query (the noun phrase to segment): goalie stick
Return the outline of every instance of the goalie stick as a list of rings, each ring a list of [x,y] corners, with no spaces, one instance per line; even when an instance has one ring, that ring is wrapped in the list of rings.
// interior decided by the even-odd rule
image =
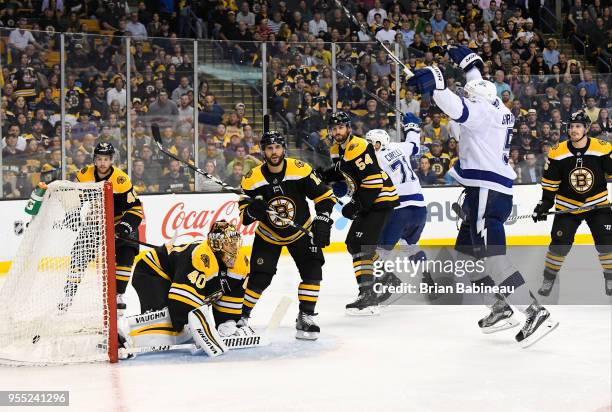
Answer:
[[[288,296],[283,296],[274,310],[262,335],[254,336],[227,337],[223,339],[227,346],[231,349],[240,349],[261,346],[266,346],[269,342],[266,336],[277,329],[285,316],[292,301]],[[146,347],[124,348],[119,348],[119,355],[120,359],[126,359],[131,355],[147,353],[161,352],[179,350],[188,350],[195,354],[198,350],[195,344],[190,343],[186,344],[150,346]]]
[[[560,210],[549,212],[544,213],[544,215],[549,216],[559,215],[564,214],[576,212],[603,209],[612,207],[612,204],[606,204],[602,205],[586,206],[581,207],[568,209],[564,210]],[[462,220],[467,220],[467,217],[457,202],[456,202],[451,205],[451,208],[456,215]],[[533,213],[531,214],[527,214],[510,217],[505,222],[512,222],[517,220],[533,218]]]
[[[406,80],[414,76],[414,74],[408,66],[407,66],[385,46],[370,30],[366,25],[360,24],[354,15],[342,4],[340,0],[335,0],[335,4],[343,11],[355,26],[359,28],[372,39],[378,43],[392,60],[401,67],[403,71],[406,75]]]
[[[241,188],[236,188],[227,184],[219,179],[196,166],[190,163],[185,161],[167,150],[163,148],[160,130],[158,124],[152,124],[151,129],[153,138],[160,151],[173,159],[186,166],[192,170],[219,185],[226,191],[242,196],[246,196]],[[305,228],[297,224],[290,219],[282,217],[273,210],[268,208],[267,211],[269,215],[292,227],[306,235],[312,237],[312,233]]]

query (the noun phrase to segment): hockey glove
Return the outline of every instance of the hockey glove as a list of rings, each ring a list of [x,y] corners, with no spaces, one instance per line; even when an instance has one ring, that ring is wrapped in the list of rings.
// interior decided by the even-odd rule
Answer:
[[[320,177],[323,182],[328,183],[335,181],[336,177],[339,172],[340,162],[336,162],[335,164],[328,168],[318,167],[314,172]]]
[[[336,182],[331,185],[334,195],[339,198],[344,197],[348,192],[348,185],[344,182]]]
[[[445,80],[443,74],[439,68],[434,66],[430,66],[416,71],[413,77],[410,78],[407,83],[408,85],[416,88],[418,93],[424,95],[432,93],[435,90],[444,90],[446,87]]]
[[[448,49],[448,53],[452,60],[462,69],[466,72],[475,67],[479,69],[482,74],[484,67],[483,59],[467,47],[462,45],[457,47],[451,47]]]
[[[330,244],[330,240],[331,228],[333,221],[326,212],[322,214],[317,215],[314,220],[312,226],[313,239],[313,243],[320,248],[324,248]]]
[[[259,221],[265,220],[268,216],[267,209],[267,205],[265,201],[261,197],[257,197],[251,201],[245,210],[245,212],[252,220]]]
[[[412,113],[409,112],[403,115],[403,126],[404,132],[408,132],[413,131],[417,133],[420,133],[420,129],[421,119]]]
[[[348,219],[352,220],[356,219],[359,214],[360,210],[360,206],[358,202],[353,198],[352,200],[345,205],[342,209],[342,215]]]
[[[133,230],[130,224],[122,221],[123,222],[121,222],[115,226],[115,234],[119,237],[127,238],[131,234]]]
[[[550,209],[553,205],[548,201],[544,200],[540,200],[540,201],[536,206],[533,211],[532,218],[534,222],[543,221],[547,219],[547,215],[546,214]]]

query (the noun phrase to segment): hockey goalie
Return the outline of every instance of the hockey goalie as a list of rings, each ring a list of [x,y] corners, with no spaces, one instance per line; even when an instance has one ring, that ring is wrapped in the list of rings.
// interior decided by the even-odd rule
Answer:
[[[135,266],[132,282],[140,300],[142,314],[125,317],[119,328],[120,345],[125,349],[122,353],[138,353],[129,349],[177,345],[193,341],[197,349],[196,353],[202,351],[212,357],[222,355],[231,347],[244,347],[257,346],[259,339],[244,340],[240,338],[257,336],[253,330],[240,322],[241,310],[244,293],[244,284],[249,271],[249,261],[241,245],[241,236],[234,225],[223,220],[213,223],[206,240],[180,245],[165,244],[148,251]],[[253,343],[250,345],[236,345],[236,341]]]

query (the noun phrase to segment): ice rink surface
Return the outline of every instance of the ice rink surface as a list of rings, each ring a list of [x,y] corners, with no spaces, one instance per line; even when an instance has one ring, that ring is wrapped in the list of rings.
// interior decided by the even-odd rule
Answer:
[[[378,317],[358,318],[345,316],[344,306],[357,295],[349,254],[327,254],[316,319],[323,332],[316,342],[295,341],[294,321],[297,310],[298,274],[289,256],[282,256],[277,275],[254,309],[252,326],[263,328],[281,297],[287,295],[294,301],[279,329],[274,332],[272,345],[263,348],[236,350],[215,359],[178,352],[143,356],[116,364],[91,364],[57,367],[0,367],[0,386],[1,390],[70,390],[70,407],[57,410],[94,411],[359,411],[575,411],[596,412],[611,411],[612,398],[612,319],[610,306],[553,306],[548,309],[561,324],[554,332],[532,347],[523,350],[513,341],[516,328],[491,335],[481,335],[476,323],[488,311],[482,306],[434,306],[420,305],[387,307]],[[130,289],[129,302],[137,302],[137,296]]]

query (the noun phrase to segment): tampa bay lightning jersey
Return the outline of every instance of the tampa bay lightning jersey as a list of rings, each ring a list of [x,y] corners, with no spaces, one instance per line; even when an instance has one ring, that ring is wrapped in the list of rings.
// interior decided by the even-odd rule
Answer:
[[[508,163],[510,146],[515,118],[508,108],[498,98],[492,103],[484,101],[473,101],[462,97],[463,113],[459,119],[455,119],[460,125],[459,159],[449,171],[450,175],[462,185],[486,188],[507,194],[512,194],[512,184],[517,175]]]
[[[390,143],[387,147],[376,152],[377,159],[380,166],[390,177],[398,193],[400,204],[397,208],[408,206],[425,206],[424,199],[418,177],[411,166],[410,157],[420,154],[420,137],[419,133],[413,131],[409,131],[406,136],[406,141],[399,143]]]

